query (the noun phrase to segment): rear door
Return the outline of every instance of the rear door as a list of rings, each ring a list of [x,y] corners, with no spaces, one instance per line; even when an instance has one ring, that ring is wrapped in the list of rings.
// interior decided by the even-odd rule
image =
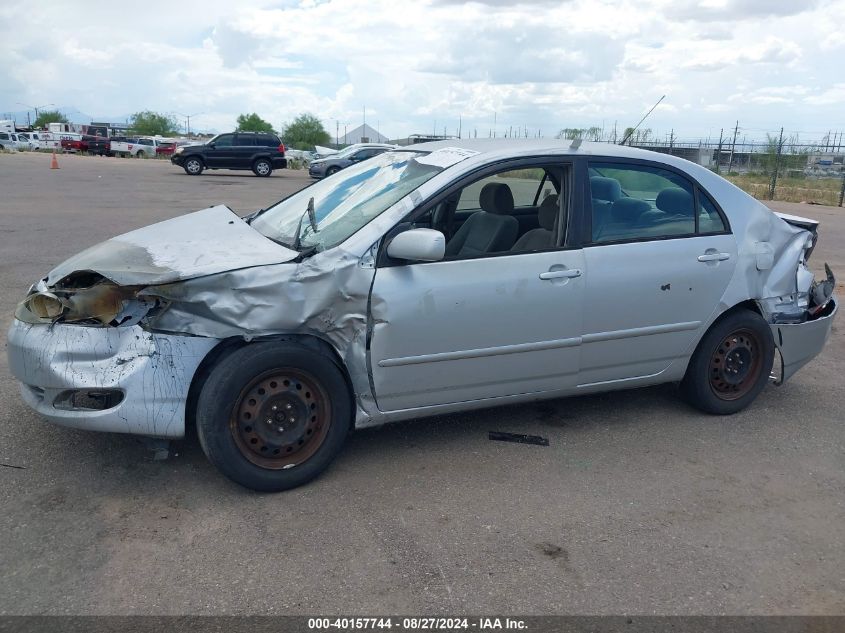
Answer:
[[[579,386],[611,381],[621,381],[660,374],[673,362],[686,356],[702,335],[705,324],[717,308],[734,271],[737,257],[737,246],[724,215],[704,192],[684,174],[663,165],[641,161],[593,161],[589,163],[589,175],[618,180],[623,195],[607,210],[592,204],[589,192],[584,207],[590,212],[586,220],[584,251],[588,281],[585,293],[585,316]]]
[[[251,166],[256,154],[263,151],[263,147],[257,147],[257,134],[235,134],[235,142],[233,146],[233,163],[229,166],[240,168],[246,168]]]

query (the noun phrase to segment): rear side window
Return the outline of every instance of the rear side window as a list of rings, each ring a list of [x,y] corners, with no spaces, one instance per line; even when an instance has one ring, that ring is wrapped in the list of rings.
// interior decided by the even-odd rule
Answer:
[[[592,204],[592,241],[598,243],[625,240],[653,239],[696,234],[695,194],[692,183],[684,177],[672,171],[646,165],[618,163],[591,163],[589,167]]]
[[[237,137],[236,144],[239,146],[256,146],[256,139],[255,135],[239,134]]]
[[[698,193],[699,208],[698,211],[698,221],[699,223],[698,232],[702,234],[713,233],[720,233],[727,230],[725,223],[711,198],[699,188]]]
[[[276,137],[269,135],[262,135],[259,136],[256,144],[261,146],[272,147],[277,147],[281,145],[281,141]]]

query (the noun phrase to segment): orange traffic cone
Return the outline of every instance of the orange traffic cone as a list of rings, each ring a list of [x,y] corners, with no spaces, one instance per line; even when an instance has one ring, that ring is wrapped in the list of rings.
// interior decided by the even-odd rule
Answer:
[[[50,169],[58,169],[60,168],[58,164],[57,158],[55,150],[54,150],[52,154],[52,158],[51,165]]]

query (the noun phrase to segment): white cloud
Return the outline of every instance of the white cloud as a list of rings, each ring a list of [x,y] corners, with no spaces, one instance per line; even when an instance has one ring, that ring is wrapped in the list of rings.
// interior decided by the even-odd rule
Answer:
[[[23,111],[16,103],[56,103],[79,117],[123,117],[143,109],[191,114],[194,129],[230,129],[238,113],[255,111],[278,127],[304,110],[316,113],[331,133],[360,124],[366,106],[367,120],[392,137],[431,130],[455,132],[461,117],[463,129],[487,135],[495,117],[499,129],[524,126],[550,135],[560,128],[634,123],[664,93],[668,97],[646,123],[653,128],[683,130],[688,137],[740,121],[751,128],[786,126],[791,129],[845,128],[845,95],[837,65],[830,60],[843,46],[838,27],[845,21],[845,0],[798,2],[791,0],[501,0],[402,2],[391,0],[251,0],[244,2],[207,0],[201,5],[150,0],[128,21],[112,10],[105,16],[85,4],[44,0],[36,12],[24,0],[7,0],[0,8],[0,112]]]

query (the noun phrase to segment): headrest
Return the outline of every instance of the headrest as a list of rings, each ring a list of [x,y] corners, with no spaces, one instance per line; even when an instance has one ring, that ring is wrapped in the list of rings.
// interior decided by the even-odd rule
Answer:
[[[693,216],[693,197],[691,193],[681,188],[667,188],[658,193],[655,204],[659,210],[671,215]]]
[[[538,211],[538,219],[540,227],[549,231],[553,231],[558,214],[559,209],[558,200],[558,195],[554,194],[551,194],[544,199],[540,205]]]
[[[508,185],[501,183],[488,183],[482,189],[479,196],[480,206],[483,211],[493,214],[508,215],[512,213],[514,208],[514,201],[512,193]]]
[[[649,211],[651,208],[647,202],[639,199],[627,197],[616,200],[612,205],[610,211],[610,217],[612,222],[629,222],[637,220],[643,213]]]
[[[594,176],[590,178],[591,193],[591,197],[595,199],[605,200],[613,202],[622,197],[621,186],[618,180],[611,178]]]

